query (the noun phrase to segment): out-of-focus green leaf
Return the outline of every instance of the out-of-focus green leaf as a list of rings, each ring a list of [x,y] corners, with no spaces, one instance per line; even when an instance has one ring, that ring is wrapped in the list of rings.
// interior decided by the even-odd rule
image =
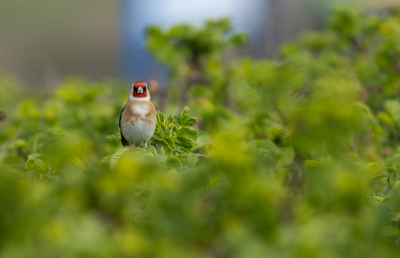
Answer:
[[[113,154],[111,154],[106,156],[100,161],[100,163],[98,164],[110,166],[110,163],[113,156]]]
[[[120,135],[118,134],[109,134],[111,135],[107,135],[106,138],[107,140],[112,141],[120,141],[121,139],[120,140]]]
[[[170,156],[172,157],[167,158],[166,163],[165,162],[166,167],[171,168],[179,168],[183,165],[182,164],[179,158],[175,156]]]
[[[126,152],[131,151],[132,151],[131,147],[127,146],[122,148],[113,155],[110,160],[110,166],[112,170],[114,170],[118,164],[121,158]]]

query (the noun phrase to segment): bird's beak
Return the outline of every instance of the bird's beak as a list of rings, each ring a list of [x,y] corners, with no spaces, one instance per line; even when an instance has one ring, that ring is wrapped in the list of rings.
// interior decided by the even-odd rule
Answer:
[[[137,93],[139,94],[143,94],[143,88],[142,87],[138,87]]]

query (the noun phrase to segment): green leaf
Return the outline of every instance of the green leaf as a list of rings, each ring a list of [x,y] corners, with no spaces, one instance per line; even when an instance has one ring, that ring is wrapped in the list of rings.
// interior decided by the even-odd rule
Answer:
[[[121,140],[121,139],[119,134],[109,134],[111,135],[107,135],[106,138],[107,140],[112,141],[117,141]]]
[[[195,165],[199,160],[199,158],[197,157],[201,156],[201,154],[193,153],[187,153],[183,154],[180,154],[176,156],[180,161],[182,165],[191,167],[195,166]]]
[[[189,109],[190,108],[186,107],[182,110],[179,123],[182,126],[191,126],[197,123],[197,118],[188,115],[189,111]]]
[[[176,150],[175,142],[177,141],[175,137],[165,137],[164,140],[164,142],[168,148],[172,150]]]
[[[176,114],[170,114],[166,120],[169,124],[177,124],[179,123],[179,119]]]
[[[173,130],[172,129],[169,129],[165,130],[164,134],[166,137],[170,137],[173,136]]]
[[[162,154],[158,154],[158,160],[159,162],[163,162],[167,160],[168,157],[167,156]]]
[[[164,133],[162,129],[158,128],[154,133],[150,141],[152,142],[161,143],[163,141]]]
[[[156,149],[155,147],[151,145],[151,146],[148,147],[148,151],[160,162],[164,162],[167,158],[168,157],[162,154],[158,154]]]
[[[379,180],[380,185],[381,184],[384,185],[388,183],[388,177],[385,177]]]
[[[391,189],[394,189],[396,184],[396,182],[400,180],[400,175],[399,171],[396,171],[392,172],[388,178],[388,181],[390,185]]]
[[[385,166],[386,170],[390,173],[394,172],[393,166],[394,160],[392,157],[388,157],[390,158],[387,158],[385,162]]]
[[[33,160],[42,156],[42,155],[38,153],[36,153],[28,155],[28,160]]]
[[[39,173],[45,173],[47,170],[47,166],[43,161],[38,158],[41,157],[41,154],[37,153],[32,154],[28,155],[25,165],[27,171],[35,171]]]
[[[396,100],[387,100],[384,104],[386,110],[389,115],[398,126],[400,126],[400,102]]]
[[[124,147],[115,153],[111,159],[110,164],[111,169],[114,170],[118,165],[121,161],[123,159],[127,161],[134,161],[141,164],[157,163],[157,158],[149,151],[139,148]]]
[[[386,172],[382,172],[380,173],[379,173],[371,177],[370,180],[377,180],[377,179],[381,180],[383,178],[387,178],[390,174]]]
[[[126,152],[131,150],[131,147],[127,146],[128,147],[124,147],[119,150],[111,157],[110,162],[110,166],[112,170],[114,170],[118,164],[121,158]]]
[[[397,154],[393,156],[386,159],[385,163],[385,167],[388,172],[391,173],[395,171],[400,171],[400,154]]]
[[[165,117],[163,113],[159,111],[158,110],[156,114],[157,120],[157,125],[160,125],[161,127],[162,123],[165,123]]]
[[[36,166],[34,168],[35,171],[41,174],[43,174],[47,172],[48,168],[46,164],[41,160],[40,159],[36,159],[33,161]]]
[[[179,145],[180,145],[185,148],[184,149],[188,151],[194,146],[195,146],[195,141],[192,139],[188,137],[177,137]]]
[[[158,155],[156,150],[154,146],[150,145],[148,148],[148,150],[154,157],[158,158]]]
[[[110,154],[110,155],[105,156],[100,162],[99,164],[101,165],[105,165],[109,166],[110,164],[110,162],[114,154]]]
[[[169,168],[180,168],[182,165],[181,161],[180,160],[180,159],[175,156],[173,156],[169,157],[166,161],[165,166]]]
[[[33,164],[34,166],[33,160],[28,159],[26,163],[25,162],[25,167],[27,171],[32,171],[33,169]]]
[[[384,198],[380,196],[373,196],[373,197],[376,201],[381,202],[385,199]]]
[[[183,126],[178,131],[178,137],[186,137],[190,138],[195,141],[197,138],[198,133],[195,129],[191,127]]]
[[[382,113],[378,113],[377,117],[379,121],[386,124],[390,126],[393,125],[394,121],[393,120],[388,114],[384,113],[380,112]]]

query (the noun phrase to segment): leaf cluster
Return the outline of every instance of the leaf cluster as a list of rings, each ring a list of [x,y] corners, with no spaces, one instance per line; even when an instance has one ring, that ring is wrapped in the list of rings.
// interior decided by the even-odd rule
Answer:
[[[190,69],[190,67],[199,68],[202,57],[208,59],[214,54],[222,51],[229,46],[240,47],[247,43],[248,39],[247,35],[242,33],[232,34],[232,25],[230,19],[225,18],[218,20],[211,20],[207,21],[204,27],[198,28],[188,25],[178,25],[166,31],[157,26],[151,26],[147,28],[146,33],[147,38],[146,43],[147,49],[160,61],[174,69],[174,73],[178,73],[178,68]]]
[[[177,115],[173,114],[166,116],[160,111],[157,112],[157,119],[156,128],[153,136],[150,141],[160,145],[160,146],[164,147],[166,152],[170,153],[174,152],[179,154],[182,153],[188,153],[195,145],[198,133],[192,126],[197,123],[197,118],[192,116],[188,116],[189,108],[185,107],[182,111],[180,117],[177,117]]]

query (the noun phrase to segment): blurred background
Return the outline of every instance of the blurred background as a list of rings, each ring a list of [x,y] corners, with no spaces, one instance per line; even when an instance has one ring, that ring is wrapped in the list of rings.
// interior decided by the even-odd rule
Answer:
[[[200,2],[179,0],[150,0],[146,1],[134,0],[92,0],[80,1],[76,0],[62,1],[40,0],[35,1],[23,0],[18,1],[2,0],[0,4],[0,71],[9,73],[20,79],[21,84],[26,87],[33,87],[57,85],[65,76],[80,76],[97,82],[105,78],[117,78],[129,81],[140,80],[150,80],[156,71],[161,81],[168,75],[163,67],[155,64],[152,69],[152,61],[144,48],[145,35],[144,30],[147,25],[161,25],[165,30],[178,23],[187,23],[200,26],[206,19],[212,18],[231,17],[235,30],[248,32],[251,44],[241,51],[239,55],[250,55],[255,58],[276,58],[278,46],[287,41],[294,39],[305,30],[324,28],[329,11],[334,4],[350,1],[323,0],[205,0]],[[355,1],[362,8],[374,10],[391,8],[400,2],[395,0],[371,0]]]

